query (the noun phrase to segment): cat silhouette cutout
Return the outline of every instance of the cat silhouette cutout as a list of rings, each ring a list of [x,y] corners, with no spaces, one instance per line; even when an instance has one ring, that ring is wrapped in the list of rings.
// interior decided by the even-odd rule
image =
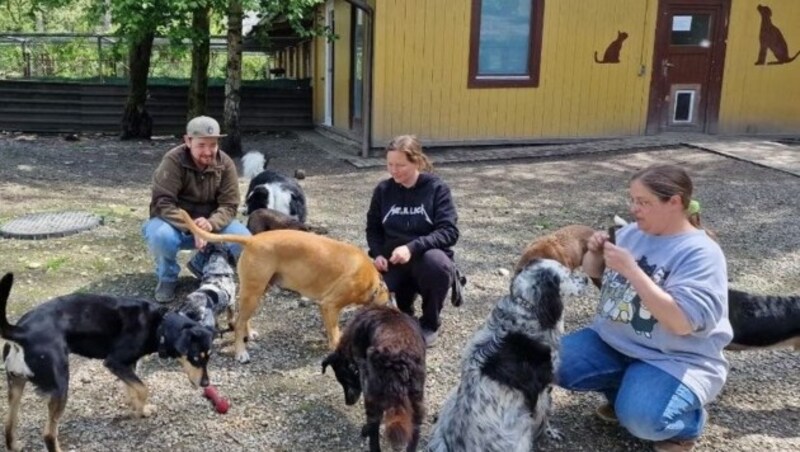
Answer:
[[[620,62],[620,56],[623,44],[628,35],[626,32],[618,31],[617,38],[608,45],[603,55],[603,59],[599,61],[597,51],[594,52],[594,59],[597,64],[615,64]]]
[[[794,56],[790,57],[787,42],[779,28],[772,23],[772,11],[768,6],[758,5],[757,9],[761,16],[761,23],[759,36],[760,46],[757,60],[755,65],[764,65],[765,63],[770,65],[790,63],[800,55],[800,50]],[[770,50],[774,55],[777,61],[766,62],[767,50]]]

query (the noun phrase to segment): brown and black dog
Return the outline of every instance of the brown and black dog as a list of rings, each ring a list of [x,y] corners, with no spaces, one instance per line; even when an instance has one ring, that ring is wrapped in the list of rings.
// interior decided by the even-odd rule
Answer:
[[[581,267],[583,257],[587,250],[587,241],[596,230],[584,225],[568,225],[557,230],[550,234],[539,237],[527,245],[515,267],[515,274],[520,273],[528,263],[535,259],[553,259],[571,270]]]
[[[332,367],[344,391],[346,405],[355,405],[363,391],[366,421],[362,429],[362,436],[369,438],[369,451],[380,452],[380,425],[385,423],[385,435],[395,450],[404,445],[407,452],[416,450],[420,434],[420,429],[425,413],[424,401],[426,348],[418,322],[409,316],[389,306],[371,306],[359,310],[346,327],[341,341],[334,352],[328,355],[322,363],[323,375],[328,366]]]
[[[331,349],[335,349],[340,337],[339,316],[342,309],[351,304],[386,304],[391,296],[381,276],[366,253],[356,246],[308,232],[293,230],[279,230],[263,232],[254,236],[222,235],[208,232],[197,227],[186,212],[181,210],[184,225],[195,235],[209,242],[231,242],[241,244],[243,249],[238,262],[238,272],[240,284],[238,314],[234,325],[236,359],[243,364],[250,361],[245,345],[245,338],[253,337],[249,322],[259,305],[262,296],[272,284],[297,292],[301,295],[317,301],[319,305]]]

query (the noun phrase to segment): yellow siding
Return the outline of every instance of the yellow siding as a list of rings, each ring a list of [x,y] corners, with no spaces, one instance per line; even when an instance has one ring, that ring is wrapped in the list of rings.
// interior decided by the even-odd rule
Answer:
[[[759,35],[761,20],[756,8],[758,4],[768,4],[773,13],[773,24],[779,28],[788,44],[790,56],[800,51],[800,0],[773,0],[767,3],[759,0],[737,0],[732,2],[720,113],[720,133],[728,134],[743,133],[753,134],[762,133],[797,133],[800,129],[800,57],[792,63],[777,65],[755,65],[759,49]],[[767,52],[767,62],[775,60],[774,54]]]
[[[337,1],[335,5],[335,32],[338,37],[334,45],[334,127],[345,130],[349,130],[350,114],[349,100],[350,92],[351,36],[351,5],[343,1]]]
[[[326,41],[325,38],[318,37],[313,39],[312,46],[313,55],[312,60],[312,78],[311,82],[313,101],[313,120],[315,124],[323,124],[325,117],[325,73],[326,69],[325,62]],[[318,28],[325,25],[325,9],[324,4],[320,7],[316,9],[315,24]]]
[[[415,133],[428,142],[510,139],[539,139],[643,134],[645,128],[657,0],[619,0],[604,2],[577,0],[546,0],[539,88],[495,88],[467,89],[471,2],[463,0],[379,0],[376,11],[375,76],[373,110],[373,135],[377,146],[399,133]],[[601,57],[608,43],[616,38],[618,29],[630,34],[624,44],[620,64],[597,65],[592,57],[596,50]],[[638,75],[642,63],[648,69],[643,76]]]

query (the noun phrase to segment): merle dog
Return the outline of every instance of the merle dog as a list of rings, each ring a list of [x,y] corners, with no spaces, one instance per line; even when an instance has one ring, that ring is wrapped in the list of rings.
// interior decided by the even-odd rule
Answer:
[[[223,312],[227,312],[229,328],[233,322],[236,287],[234,276],[233,258],[227,249],[221,244],[208,243],[202,253],[207,253],[206,262],[202,270],[202,277],[200,287],[188,295],[178,309],[179,312],[207,327],[214,332],[218,331],[216,319]]]
[[[554,380],[554,370],[557,366],[560,335],[563,329],[564,296],[581,293],[589,282],[585,276],[570,273],[568,269],[556,261],[548,259],[535,259],[530,261],[512,278],[509,294],[500,300],[481,329],[476,332],[464,350],[460,383],[451,393],[438,415],[427,450],[438,452],[496,451],[501,452],[528,452],[534,449],[537,440],[544,431],[554,438],[560,438],[560,433],[549,427],[548,421],[551,402],[550,393]]]

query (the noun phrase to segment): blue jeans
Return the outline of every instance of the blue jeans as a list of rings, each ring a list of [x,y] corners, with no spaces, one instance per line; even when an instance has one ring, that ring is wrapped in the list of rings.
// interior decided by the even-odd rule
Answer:
[[[560,366],[557,372],[557,383],[563,388],[576,391],[593,391],[602,393],[613,406],[620,424],[636,437],[651,441],[698,439],[703,430],[707,416],[699,399],[688,387],[669,374],[649,364],[629,357],[617,351],[604,342],[595,331],[585,328],[562,337],[561,343]]]
[[[194,236],[190,233],[181,231],[160,218],[154,217],[145,222],[142,227],[142,233],[150,251],[155,258],[156,268],[156,274],[159,282],[172,282],[177,281],[180,268],[177,262],[177,254],[179,250],[194,249]],[[248,229],[238,221],[234,220],[219,233],[251,236]],[[241,246],[236,244],[224,244],[237,259],[241,251]],[[201,259],[204,255],[199,252],[196,256]],[[196,262],[199,269],[203,266],[201,262]]]

